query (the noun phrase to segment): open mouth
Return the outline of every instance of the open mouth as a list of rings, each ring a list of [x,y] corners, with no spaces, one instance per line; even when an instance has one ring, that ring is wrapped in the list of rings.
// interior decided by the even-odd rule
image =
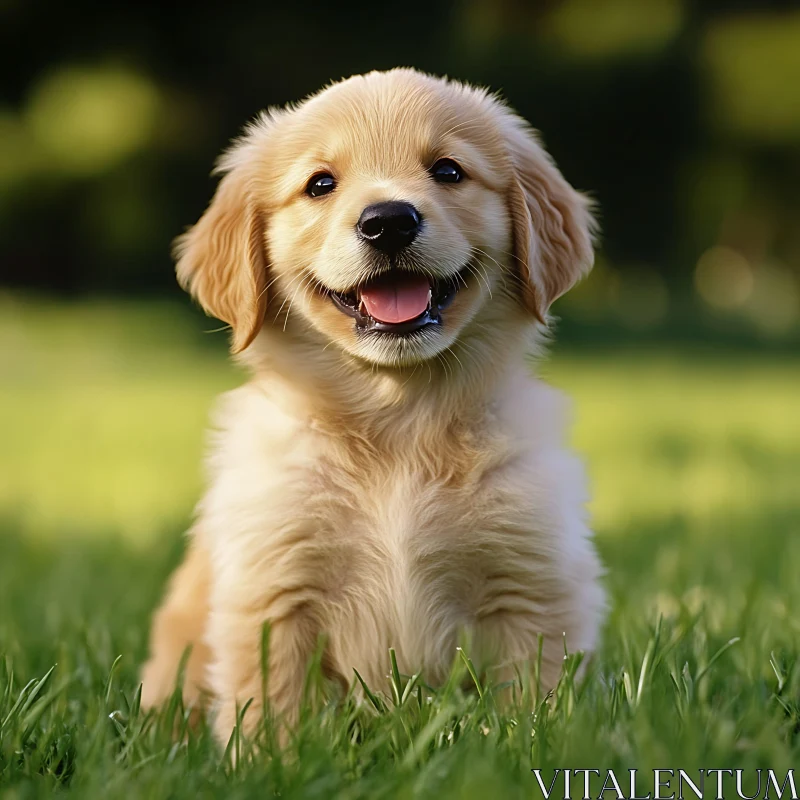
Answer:
[[[330,293],[333,302],[340,311],[354,318],[357,330],[364,332],[370,331],[400,335],[410,334],[428,326],[441,325],[441,312],[451,304],[458,289],[460,278],[458,274],[446,279],[434,279],[418,273],[398,270],[393,270],[345,293],[337,292]]]

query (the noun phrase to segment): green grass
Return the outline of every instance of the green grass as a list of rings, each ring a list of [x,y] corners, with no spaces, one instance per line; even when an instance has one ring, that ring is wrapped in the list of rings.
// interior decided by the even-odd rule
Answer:
[[[536,713],[497,710],[490,692],[460,689],[467,665],[457,659],[452,684],[436,693],[406,687],[403,675],[373,688],[379,710],[347,701],[307,711],[297,739],[283,755],[277,754],[268,728],[252,752],[246,745],[237,765],[216,750],[205,727],[176,744],[172,733],[183,717],[178,702],[157,718],[137,712],[137,670],[145,652],[148,617],[181,550],[181,536],[201,487],[203,428],[212,396],[242,380],[224,359],[224,336],[202,333],[216,325],[169,306],[102,305],[58,306],[6,300],[0,310],[0,796],[24,798],[65,791],[81,798],[134,797],[536,797],[539,793],[529,768],[790,768],[800,761],[800,360],[688,351],[557,351],[542,372],[576,399],[575,445],[586,455],[594,491],[592,508],[612,606],[601,649],[582,684],[571,680],[574,656],[556,693],[535,703]]]

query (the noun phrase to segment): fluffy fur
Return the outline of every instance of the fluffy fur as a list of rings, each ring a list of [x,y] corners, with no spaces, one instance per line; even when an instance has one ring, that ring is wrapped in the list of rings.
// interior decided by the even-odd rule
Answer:
[[[173,691],[181,653],[192,644],[184,691],[192,704],[211,696],[217,737],[226,742],[239,707],[254,699],[243,725],[250,731],[265,699],[290,725],[302,695],[305,667],[322,634],[326,642],[323,665],[329,677],[349,685],[355,668],[374,687],[384,686],[388,647],[396,648],[400,669],[436,685],[449,671],[460,632],[469,631],[473,658],[483,670],[506,670],[536,657],[538,634],[544,635],[544,681],[554,685],[560,671],[564,634],[570,650],[593,650],[604,606],[598,561],[585,520],[583,466],[563,445],[566,405],[562,396],[533,377],[526,355],[539,349],[549,305],[592,267],[592,224],[588,201],[568,185],[525,122],[486,91],[405,69],[350,78],[291,108],[266,112],[253,123],[220,161],[221,182],[207,212],[176,244],[178,278],[208,312],[232,325],[232,349],[253,374],[249,383],[223,397],[209,460],[209,488],[200,505],[185,563],[176,571],[153,626],[151,656],[143,671],[143,704],[156,706]],[[408,337],[360,336],[328,294],[356,286],[387,266],[355,235],[354,224],[365,205],[390,198],[412,202],[422,213],[425,227],[398,265],[444,279],[460,271],[462,285],[437,330]],[[458,160],[468,177],[457,185],[436,184],[427,171],[442,156]],[[324,169],[339,183],[329,196],[311,199],[303,192],[309,177]],[[267,698],[262,697],[261,636],[264,622],[271,624]]]

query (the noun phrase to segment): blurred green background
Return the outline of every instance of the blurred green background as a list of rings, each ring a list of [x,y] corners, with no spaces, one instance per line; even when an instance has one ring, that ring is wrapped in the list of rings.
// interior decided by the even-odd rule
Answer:
[[[796,372],[800,322],[800,8],[798,0],[536,0],[432,0],[422,12],[355,3],[171,5],[157,10],[147,4],[0,0],[0,253],[0,291],[2,391],[0,510],[15,518],[91,529],[94,510],[105,509],[96,526],[142,531],[184,521],[200,482],[193,480],[177,503],[174,483],[199,474],[200,434],[212,394],[240,379],[224,361],[225,334],[215,320],[205,320],[176,286],[169,253],[171,239],[200,216],[214,189],[209,172],[217,155],[257,110],[303,97],[333,79],[364,70],[408,64],[498,88],[538,129],[570,182],[597,197],[604,232],[597,264],[589,279],[557,303],[559,353],[614,362],[619,347],[647,362],[661,354],[670,362],[655,395],[681,387],[695,364],[726,364],[730,393],[711,382],[708,402],[677,409],[692,436],[736,396],[751,392],[750,416],[760,415],[777,386],[764,379],[756,392],[750,371],[733,366],[741,355],[769,359],[790,378]],[[600,504],[647,502],[600,462]],[[646,433],[659,425],[650,402],[634,413]],[[578,419],[591,414],[590,394],[579,400]],[[620,403],[639,390],[619,383]],[[713,481],[693,492],[713,498]],[[109,397],[98,408],[98,385]],[[161,475],[170,459],[171,479]]]
[[[597,197],[604,229],[598,264],[589,279],[555,305],[561,319],[551,373],[577,397],[578,444],[588,455],[594,486],[593,512],[600,532],[679,514],[709,516],[756,503],[794,507],[798,455],[797,416],[800,325],[800,3],[795,0],[539,0],[432,0],[422,12],[357,3],[171,5],[157,10],[145,4],[0,0],[0,253],[0,510],[14,534],[122,534],[135,543],[184,527],[201,487],[202,432],[213,395],[242,379],[225,359],[226,335],[216,321],[204,319],[174,284],[170,240],[200,216],[215,187],[208,173],[218,153],[258,109],[299,99],[334,78],[404,63],[497,88],[538,128],[569,181]]]
[[[157,10],[145,4],[0,0],[0,242],[0,510],[14,534],[123,534],[136,543],[184,527],[199,491],[203,428],[213,395],[241,380],[225,359],[225,332],[198,312],[174,284],[170,240],[200,216],[214,189],[209,172],[219,151],[259,109],[301,98],[334,78],[404,63],[497,88],[538,128],[570,182],[596,195],[604,234],[596,268],[588,280],[558,303],[559,329],[552,375],[577,396],[578,444],[590,457],[596,523],[601,532],[678,514],[707,516],[760,504],[796,510],[798,365],[800,304],[800,2],[783,0],[540,0],[431,0],[422,11],[356,3],[171,5]]]
[[[244,378],[227,360],[225,331],[197,311],[175,285],[169,242],[201,214],[215,187],[209,173],[215,158],[246,121],[266,105],[287,103],[351,73],[406,64],[497,88],[538,129],[569,181],[597,198],[604,232],[596,270],[555,306],[560,322],[552,356],[539,370],[575,398],[575,444],[586,457],[592,488],[591,510],[613,608],[597,664],[606,681],[591,682],[582,712],[590,723],[563,726],[550,744],[553,765],[596,763],[665,766],[797,763],[800,722],[800,357],[800,0],[429,0],[423,7],[353,2],[172,4],[0,1],[0,607],[0,654],[22,683],[59,663],[50,730],[75,742],[79,796],[107,797],[107,775],[127,787],[134,776],[109,743],[107,770],[92,775],[96,737],[109,737],[108,711],[119,699],[104,681],[120,653],[119,693],[133,696],[146,643],[147,626],[202,488],[203,433],[213,397]],[[719,646],[735,636],[742,642],[720,661],[689,713],[676,706],[664,664],[654,674],[653,702],[617,722],[605,689],[640,663],[659,614],[674,634],[675,675],[703,669]],[[12,762],[18,774],[69,782],[73,773],[49,753],[42,727],[26,761],[18,755],[33,731],[21,723],[18,738],[0,735],[0,785]],[[164,769],[182,786],[186,765],[164,744],[165,763],[145,753],[134,775],[168,792]],[[462,751],[464,777],[484,768],[529,788],[524,745],[519,770],[494,756],[478,762]],[[350,755],[337,751],[329,773],[351,782]],[[0,679],[0,719],[15,695]]]
[[[560,305],[565,335],[593,339],[613,333],[760,342],[773,347],[797,342],[800,307],[800,2],[785,0],[431,0],[421,11],[354,2],[174,4],[160,8],[135,2],[59,4],[42,0],[1,0],[0,5],[0,199],[0,285],[60,295],[177,296],[169,256],[169,241],[200,215],[214,188],[209,173],[215,157],[248,119],[265,106],[296,100],[336,78],[372,69],[406,64],[498,88],[539,130],[570,182],[595,194],[602,211],[603,243],[598,268],[589,282]]]

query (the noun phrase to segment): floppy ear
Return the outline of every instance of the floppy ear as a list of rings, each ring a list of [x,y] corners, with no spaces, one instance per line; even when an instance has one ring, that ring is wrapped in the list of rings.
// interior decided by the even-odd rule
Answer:
[[[262,326],[266,308],[266,261],[263,214],[251,200],[244,177],[235,168],[222,179],[208,208],[199,221],[186,233],[176,239],[174,249],[178,281],[199,303],[207,313],[230,324],[233,332],[231,347],[234,353],[240,352],[252,342]]]
[[[596,224],[591,212],[591,201],[569,185],[539,142],[533,129],[511,112],[507,112],[504,129],[506,142],[514,174],[509,196],[512,224],[515,267],[520,270],[522,281],[522,298],[525,305],[541,322],[545,322],[550,305],[590,271],[594,260],[593,241]]]

